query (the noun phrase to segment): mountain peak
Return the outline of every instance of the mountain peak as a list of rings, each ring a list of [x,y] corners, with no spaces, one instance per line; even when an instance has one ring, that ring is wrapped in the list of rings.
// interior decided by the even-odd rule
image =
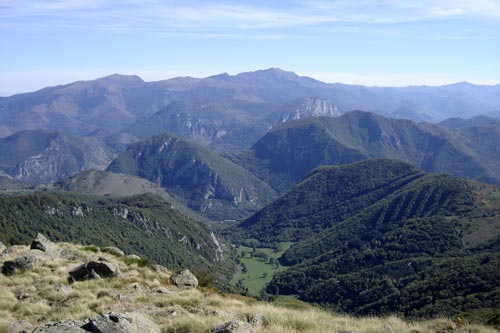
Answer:
[[[139,76],[135,75],[127,75],[119,74],[115,73],[98,79],[96,80],[112,84],[121,84],[126,83],[131,84],[144,83],[144,82]]]
[[[297,74],[291,71],[286,71],[279,68],[268,68],[270,69],[259,70],[251,72],[244,72],[236,75],[236,77],[249,77],[261,79],[282,80],[294,80],[300,78]]]

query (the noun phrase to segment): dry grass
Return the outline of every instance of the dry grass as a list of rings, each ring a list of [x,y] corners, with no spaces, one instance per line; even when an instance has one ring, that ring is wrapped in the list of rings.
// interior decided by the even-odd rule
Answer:
[[[96,314],[114,311],[118,312],[133,311],[144,313],[160,326],[162,332],[174,333],[183,332],[206,332],[218,325],[234,319],[244,321],[253,314],[262,314],[266,317],[265,326],[260,328],[259,332],[285,333],[302,332],[332,332],[355,331],[367,333],[426,333],[499,333],[496,330],[482,326],[467,324],[460,326],[451,320],[441,319],[417,322],[408,322],[394,316],[358,318],[340,315],[334,315],[316,308],[308,307],[299,309],[279,307],[268,303],[258,302],[253,299],[237,295],[225,295],[209,290],[181,290],[169,284],[169,272],[154,269],[150,267],[140,267],[136,264],[128,264],[108,253],[88,251],[70,244],[58,244],[59,249],[70,248],[81,253],[82,257],[98,258],[102,257],[119,265],[123,276],[117,278],[76,282],[65,292],[54,290],[55,285],[67,285],[68,271],[81,263],[81,261],[69,261],[61,259],[42,261],[36,269],[30,272],[23,272],[11,277],[0,275],[0,333],[8,333],[13,322],[23,319],[35,325],[70,318],[83,320]],[[13,257],[0,258],[0,266],[5,261]],[[160,287],[165,293],[155,292]]]

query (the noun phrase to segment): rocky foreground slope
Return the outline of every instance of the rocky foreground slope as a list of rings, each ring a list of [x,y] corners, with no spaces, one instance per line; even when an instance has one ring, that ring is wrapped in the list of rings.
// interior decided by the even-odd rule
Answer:
[[[167,268],[157,265],[148,265],[137,255],[126,255],[118,248],[102,248],[50,242],[41,234],[29,246],[17,245],[6,247],[0,242],[0,264],[2,271],[0,278],[0,332],[31,332],[35,333],[82,332],[278,332],[462,332],[494,333],[498,330],[465,322],[460,317],[454,320],[442,319],[419,322],[405,322],[395,317],[377,318],[355,318],[331,314],[312,307],[285,308],[236,295],[224,294],[197,284],[205,284],[186,270],[173,274]]]

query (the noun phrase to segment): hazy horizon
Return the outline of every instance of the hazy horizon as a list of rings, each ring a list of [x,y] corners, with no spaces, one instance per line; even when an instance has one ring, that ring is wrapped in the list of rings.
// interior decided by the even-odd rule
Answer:
[[[85,79],[57,83],[45,85],[33,90],[16,92],[16,93],[8,95],[0,95],[0,97],[8,97],[19,94],[35,92],[42,89],[52,87],[69,85],[77,82],[99,80],[113,75],[128,76],[136,76],[145,82],[154,82],[184,77],[188,77],[196,79],[202,79],[223,74],[227,74],[231,76],[235,76],[239,74],[259,71],[264,70],[277,69],[275,68],[266,68],[264,69],[257,69],[249,71],[245,71],[236,73],[229,73],[225,72],[221,73],[216,73],[201,77],[202,76],[181,75],[163,78],[153,79],[149,80],[140,75],[132,73],[127,74],[119,73],[111,73],[96,77],[92,77]],[[347,82],[335,81],[329,82],[305,73],[298,73],[288,69],[276,68],[288,72],[292,72],[302,77],[308,77],[329,84],[334,84],[357,85],[369,87],[379,87],[383,88],[400,87],[415,87],[422,86],[437,87],[465,83],[475,85],[482,85],[493,86],[500,85],[500,81],[496,83],[487,84],[464,81],[443,82],[442,84],[437,83],[435,84],[424,84],[394,85],[388,86],[390,85],[364,84],[360,84],[353,82]]]
[[[391,0],[351,1],[297,0],[280,2],[250,1],[228,1],[86,0],[28,0],[24,1],[4,0],[0,2],[0,38],[3,48],[0,58],[0,97],[32,91],[45,87],[106,76],[111,73],[134,74],[149,82],[181,76],[204,77],[225,72],[233,74],[267,68],[278,67],[323,81],[375,86],[441,85],[465,81],[477,84],[500,84],[500,0],[432,0],[409,1]]]

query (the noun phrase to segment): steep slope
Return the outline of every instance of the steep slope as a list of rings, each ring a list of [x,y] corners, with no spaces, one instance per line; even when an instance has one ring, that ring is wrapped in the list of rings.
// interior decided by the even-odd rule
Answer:
[[[246,168],[279,190],[287,189],[314,168],[320,165],[349,163],[369,158],[383,157],[403,160],[414,164],[426,171],[449,173],[496,184],[500,184],[498,145],[500,141],[500,126],[480,126],[467,128],[453,129],[427,123],[418,124],[410,120],[390,119],[371,113],[359,111],[353,111],[336,118],[314,118],[286,123],[273,129],[248,150],[231,155],[232,160]]]
[[[110,157],[103,144],[98,139],[65,134],[60,132],[50,132],[39,130],[19,132],[8,137],[0,139],[0,169],[15,179],[34,184],[58,180],[69,176],[86,169],[103,169],[110,163]]]
[[[105,197],[84,195],[60,191],[39,192],[25,195],[11,196],[0,196],[0,220],[2,232],[0,236],[0,241],[9,244],[25,243],[40,232],[54,240],[93,244],[100,246],[117,246],[129,253],[135,253],[156,262],[173,267],[190,266],[224,274],[231,270],[232,265],[223,246],[203,224],[186,216],[169,202],[157,196],[145,195],[116,199]]]
[[[122,131],[108,138],[108,144],[119,147],[130,143],[134,143],[158,134],[166,132],[192,139],[201,145],[208,146],[219,151],[233,151],[247,148],[261,137],[271,128],[286,121],[321,116],[338,116],[339,112],[329,100],[306,97],[276,106],[272,103],[254,102],[232,99],[217,101],[206,101],[197,103],[176,101],[171,103],[151,116],[137,121]]]
[[[282,264],[290,266],[287,270],[274,276],[267,290],[272,293],[299,295],[302,300],[322,304],[335,310],[359,314],[394,313],[416,316],[466,312],[484,308],[497,308],[499,303],[500,275],[497,266],[500,262],[500,188],[442,174],[425,174],[409,164],[394,160],[374,159],[348,165],[322,167],[317,169],[285,195],[239,225],[235,232],[237,238],[257,239],[265,244],[278,241],[294,241],[294,245],[284,253],[280,260]]]
[[[73,176],[60,181],[53,185],[59,188],[68,191],[91,195],[98,195],[116,197],[130,196],[139,195],[147,193],[155,194],[169,199],[169,196],[163,188],[145,179],[128,175],[103,171],[88,170],[90,171],[84,171]]]
[[[183,214],[197,220],[201,221],[206,220],[201,215],[186,207],[171,196],[160,186],[145,179],[125,174],[102,171],[89,170],[81,172],[71,177],[67,178],[55,183],[45,185],[44,188],[53,189],[55,188],[87,195],[95,195],[121,198],[131,196],[147,194],[152,194],[160,196],[169,202],[169,203]]]
[[[13,276],[0,275],[2,314],[0,318],[0,332],[20,331],[36,333],[43,332],[138,332],[142,333],[177,332],[252,332],[269,333],[314,332],[382,332],[386,331],[440,333],[447,331],[460,331],[480,333],[499,333],[492,326],[478,325],[476,318],[447,319],[408,321],[393,316],[357,318],[335,314],[295,301],[288,301],[287,306],[258,301],[245,296],[217,292],[202,275],[197,288],[177,286],[172,282],[177,274],[168,268],[155,265],[140,265],[141,260],[130,260],[125,257],[112,255],[94,246],[76,245],[68,243],[50,243],[51,251],[30,250],[29,246],[16,244],[0,256],[0,267],[4,267],[10,262],[24,256],[37,258],[36,264],[31,269],[16,272]],[[68,284],[69,272],[86,261],[99,262],[101,266],[120,269],[115,276],[99,280],[91,279]],[[495,312],[481,322],[494,321]]]
[[[29,184],[16,180],[11,177],[5,173],[1,171],[0,172],[0,191],[8,191],[6,192],[21,190],[29,188]]]
[[[167,134],[163,134],[133,145],[110,164],[108,171],[128,174],[138,176],[149,180],[163,187],[172,195],[194,209],[215,220],[240,218],[254,212],[271,200],[275,193],[269,186],[244,169],[212,151],[196,144],[185,141]]]

